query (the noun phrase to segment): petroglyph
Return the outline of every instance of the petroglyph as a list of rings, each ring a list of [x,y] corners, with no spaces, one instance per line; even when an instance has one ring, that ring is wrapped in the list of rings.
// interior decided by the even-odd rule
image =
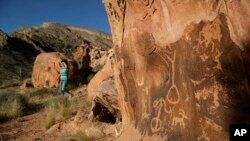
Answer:
[[[223,90],[221,85],[216,83],[213,84],[215,85],[208,87],[206,87],[201,90],[199,90],[196,92],[195,93],[195,98],[200,102],[202,100],[209,100],[207,99],[212,98],[212,102],[213,106],[212,104],[208,109],[208,110],[211,114],[215,112],[216,109],[220,106],[219,101],[219,92],[220,94],[222,90]]]
[[[161,98],[159,99],[154,101],[153,103],[153,107],[157,112],[157,116],[153,118],[152,117],[151,124],[151,129],[153,133],[158,132],[162,127],[162,122],[160,118],[162,111],[162,107],[163,109],[163,110],[165,113],[172,114],[172,109],[170,106],[168,110],[166,104],[166,103],[163,98]]]
[[[216,64],[213,68],[215,69],[222,70],[221,64],[219,59],[222,54],[219,50],[219,48],[221,40],[222,37],[220,25],[221,25],[221,21],[220,20],[216,20],[213,24],[209,24],[204,26],[202,30],[199,34],[198,40],[198,44],[195,46],[193,46],[194,49],[196,53],[200,55],[199,57],[204,64],[207,60],[212,59],[216,62]]]
[[[204,131],[203,130],[201,136],[198,137],[198,141],[210,141],[210,138],[208,137],[206,132]]]
[[[177,85],[172,85],[168,92],[166,96],[166,101],[167,99],[168,103],[175,105],[179,103],[180,99],[180,95],[178,90],[176,86]]]
[[[160,118],[156,117],[154,117],[153,119],[152,117],[151,124],[151,129],[153,133],[158,132],[162,127],[162,122]]]
[[[166,59],[159,53],[157,53],[165,62],[169,66],[171,66],[170,73],[171,78],[170,81],[170,87],[168,91],[167,92],[166,98],[165,98],[168,103],[175,105],[179,103],[180,101],[180,94],[178,89],[176,85],[175,84],[175,65],[174,67],[175,61],[176,53],[177,52],[173,51],[173,58],[171,58],[171,50],[169,47],[170,51],[168,55],[167,54],[167,59]]]
[[[144,77],[142,75],[141,78],[138,78],[137,81],[138,86],[143,86],[144,84]]]
[[[189,80],[195,85],[198,85],[202,83],[202,82],[206,80],[206,78],[202,78],[202,79],[197,81],[192,79]]]
[[[174,117],[173,120],[172,125],[176,126],[179,125],[181,125],[179,126],[185,128],[186,127],[185,124],[184,119],[187,119],[187,117],[184,110],[183,109],[179,109],[179,117]]]
[[[123,130],[123,126],[122,122],[120,122],[116,125],[114,125],[115,135],[117,137],[119,137],[121,134]]]

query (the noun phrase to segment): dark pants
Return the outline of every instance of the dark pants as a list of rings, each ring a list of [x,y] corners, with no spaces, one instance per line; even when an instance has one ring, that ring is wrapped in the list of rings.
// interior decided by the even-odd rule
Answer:
[[[62,80],[61,79],[59,88],[60,92],[60,95],[64,95],[65,89],[67,82],[67,80]]]

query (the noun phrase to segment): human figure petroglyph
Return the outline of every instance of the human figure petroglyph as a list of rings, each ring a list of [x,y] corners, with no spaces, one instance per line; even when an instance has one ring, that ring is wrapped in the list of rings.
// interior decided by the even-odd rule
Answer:
[[[179,103],[180,101],[180,94],[178,89],[176,85],[175,84],[175,68],[174,64],[175,62],[176,52],[171,50],[171,48],[168,48],[168,52],[167,59],[166,59],[159,53],[157,53],[165,62],[168,66],[171,66],[170,73],[171,78],[170,81],[170,87],[168,91],[167,92],[166,98],[165,98],[168,103],[175,105]],[[173,57],[171,57],[171,52],[173,52]]]
[[[158,132],[162,127],[162,122],[160,118],[162,110],[163,107],[163,111],[166,113],[171,114],[172,112],[171,106],[168,110],[166,104],[166,103],[163,98],[161,98],[159,99],[154,101],[153,103],[153,107],[157,112],[157,116],[153,118],[152,117],[151,124],[151,129],[153,133]]]
[[[176,126],[179,125],[181,125],[179,126],[185,128],[185,124],[184,119],[187,119],[187,117],[184,110],[183,109],[179,109],[179,117],[174,117],[173,120],[172,125]]]
[[[158,132],[162,127],[162,123],[161,119],[157,118],[159,117],[154,117],[153,119],[152,117],[151,124],[151,129],[153,133]]]

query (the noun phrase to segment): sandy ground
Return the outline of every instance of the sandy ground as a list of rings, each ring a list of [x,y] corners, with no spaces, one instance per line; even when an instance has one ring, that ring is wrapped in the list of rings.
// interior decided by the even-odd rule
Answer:
[[[111,141],[115,140],[114,129],[115,125],[105,123],[101,123],[97,121],[89,120],[88,118],[89,112],[90,114],[89,108],[85,108],[81,107],[82,103],[82,99],[86,95],[75,95],[71,100],[78,104],[76,111],[72,116],[59,122],[51,127],[50,129],[46,130],[42,124],[42,119],[45,115],[43,109],[31,111],[25,115],[21,117],[0,123],[0,141],[58,141],[77,141],[82,139],[75,139],[74,135],[80,132],[87,134],[94,137],[96,141]]]

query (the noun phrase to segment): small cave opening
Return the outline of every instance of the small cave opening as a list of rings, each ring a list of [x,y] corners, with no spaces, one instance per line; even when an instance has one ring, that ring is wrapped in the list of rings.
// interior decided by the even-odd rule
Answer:
[[[92,109],[93,114],[93,118],[101,122],[109,123],[114,124],[115,124],[117,120],[116,115],[112,114],[109,109],[100,103],[101,102],[96,101],[94,104],[93,108]]]

